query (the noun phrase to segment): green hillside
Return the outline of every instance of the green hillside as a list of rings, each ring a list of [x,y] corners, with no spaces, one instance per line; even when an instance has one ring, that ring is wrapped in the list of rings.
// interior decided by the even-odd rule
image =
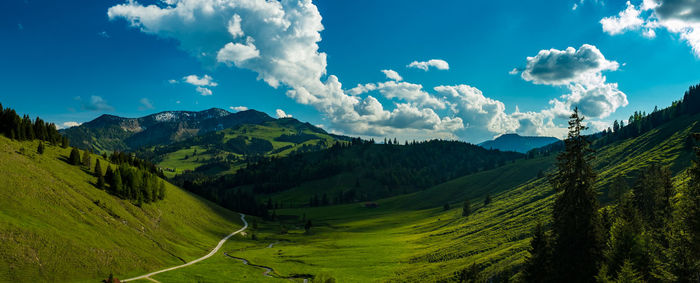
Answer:
[[[240,227],[240,216],[167,183],[165,199],[138,207],[127,201],[117,198],[94,186],[95,178],[79,166],[73,166],[66,163],[70,149],[47,145],[44,154],[36,153],[38,141],[16,142],[0,136],[0,238],[4,244],[0,246],[0,282],[80,281],[93,282],[103,279],[112,272],[122,278],[185,262],[200,257],[208,252],[223,236]],[[93,154],[93,160],[99,159],[104,170],[109,162]]]
[[[361,203],[276,210],[277,221],[264,223],[255,231],[258,239],[232,243],[227,248],[228,252],[259,264],[274,267],[281,277],[296,274],[329,275],[341,282],[449,282],[457,280],[456,274],[474,265],[482,278],[497,280],[514,276],[527,255],[532,231],[538,221],[549,222],[554,195],[547,178],[537,178],[541,170],[547,170],[553,164],[554,155],[530,159],[522,159],[508,165],[458,178],[422,191],[376,201],[377,208],[370,208]],[[608,203],[607,191],[611,178],[622,174],[631,184],[641,169],[655,163],[671,167],[677,187],[685,180],[684,169],[690,165],[691,153],[686,137],[692,132],[700,131],[700,114],[691,116],[685,115],[634,138],[617,141],[599,148],[595,154],[594,165],[599,175],[596,185],[604,204]],[[472,214],[466,218],[461,216],[461,203],[465,198],[471,201]],[[192,278],[185,269],[158,278]],[[304,218],[313,220],[314,226],[309,234],[303,231]],[[292,190],[272,195],[273,200],[291,198]],[[235,261],[209,262],[213,266],[237,266]],[[272,279],[261,276],[250,281],[268,282]],[[487,194],[492,195],[492,202],[486,206],[484,199]],[[444,203],[449,203],[451,208],[443,211]],[[271,243],[276,243],[273,249],[265,247]],[[215,280],[216,275],[208,275],[211,280]],[[197,267],[190,271],[197,273]]]
[[[168,145],[156,146],[139,150],[138,155],[155,163],[160,167],[165,169],[165,174],[170,177],[185,172],[194,171],[210,175],[232,173],[247,163],[247,158],[259,156],[285,156],[293,152],[303,152],[324,149],[329,147],[338,141],[346,141],[350,138],[330,134],[319,128],[292,118],[283,118],[256,124],[245,124],[195,137]]]

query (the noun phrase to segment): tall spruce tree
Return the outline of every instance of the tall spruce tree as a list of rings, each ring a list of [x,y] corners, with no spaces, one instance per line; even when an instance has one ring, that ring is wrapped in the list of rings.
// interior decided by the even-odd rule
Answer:
[[[594,282],[602,256],[603,241],[602,227],[598,211],[599,205],[596,192],[593,187],[596,176],[590,164],[591,155],[590,143],[582,133],[586,128],[582,123],[584,119],[576,108],[570,117],[568,137],[565,141],[565,151],[559,154],[557,158],[557,171],[551,180],[557,194],[553,210],[553,231],[554,243],[553,262],[555,266],[555,281],[564,282]]]
[[[683,189],[678,202],[678,208],[675,212],[674,219],[673,232],[671,240],[672,249],[672,270],[675,276],[677,282],[700,282],[700,148],[695,147],[695,159],[689,172],[690,180],[687,185]],[[694,138],[700,142],[700,133],[695,133]]]
[[[94,172],[95,176],[102,176],[102,170],[101,166],[100,161],[99,159],[96,159],[96,163],[95,165]]]
[[[72,149],[69,156],[69,163],[72,165],[77,165],[81,164],[80,153],[78,149],[76,148],[72,148]]]
[[[91,169],[91,159],[90,152],[87,150],[85,150],[83,154],[82,160],[82,164],[89,170]]]
[[[524,282],[539,283],[553,282],[552,257],[552,251],[550,239],[546,233],[544,226],[538,222],[533,232],[533,237],[530,243],[529,256],[527,257],[522,270],[522,278]]]

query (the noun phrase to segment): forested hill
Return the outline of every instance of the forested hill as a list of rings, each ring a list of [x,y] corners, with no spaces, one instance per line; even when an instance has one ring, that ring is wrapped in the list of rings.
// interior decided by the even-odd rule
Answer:
[[[110,115],[103,115],[91,121],[76,127],[73,127],[60,131],[71,140],[71,145],[85,149],[91,149],[99,152],[112,151],[132,151],[144,146],[165,145],[210,132],[227,128],[242,124],[258,124],[275,119],[262,112],[250,110],[232,113],[222,109],[214,108],[198,112],[184,111],[166,111],[138,118],[127,118]]]
[[[521,136],[517,134],[504,134],[495,139],[480,143],[479,145],[488,149],[498,149],[504,151],[513,151],[523,153],[525,153],[532,149],[542,147],[559,141],[559,139],[552,137],[528,136]]]
[[[321,205],[375,199],[424,189],[451,179],[472,173],[497,167],[525,156],[519,153],[485,149],[475,145],[462,142],[436,140],[406,144],[391,143],[387,144],[377,144],[373,142],[355,139],[350,143],[337,143],[329,149],[320,151],[294,154],[283,158],[263,158],[256,162],[252,162],[234,174],[212,179],[196,175],[179,175],[175,181],[187,189],[215,200],[222,200],[222,205],[227,206],[226,192],[250,187],[255,195],[268,194],[332,180],[333,184],[328,187],[318,187],[314,192],[306,192],[313,196],[317,193],[317,200],[297,205]],[[336,194],[338,190],[344,190],[341,197]]]
[[[293,118],[280,118],[258,124],[242,124],[226,129],[208,133],[170,144],[141,148],[136,152],[139,157],[150,160],[166,170],[166,174],[171,176],[180,173],[192,171],[212,175],[232,173],[242,166],[250,159],[255,159],[261,156],[284,156],[294,152],[305,152],[325,149],[339,141],[350,141],[349,137],[330,134],[318,127],[297,120]]]

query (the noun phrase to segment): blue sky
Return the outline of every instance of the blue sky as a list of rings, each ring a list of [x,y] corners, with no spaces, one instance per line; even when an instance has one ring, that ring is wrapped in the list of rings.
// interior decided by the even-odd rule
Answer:
[[[284,0],[281,4],[262,1],[67,1],[7,0],[0,3],[0,102],[23,113],[39,116],[58,125],[86,122],[104,113],[133,117],[169,110],[197,110],[243,106],[276,116],[279,111],[338,133],[368,137],[396,137],[400,139],[453,138],[477,143],[503,133],[562,136],[566,111],[579,105],[598,129],[616,119],[624,119],[637,110],[651,111],[656,105],[663,107],[680,98],[687,87],[700,82],[700,18],[663,13],[664,0],[624,1],[408,1]],[[407,67],[411,62],[427,62],[433,58],[448,64],[449,69]],[[402,78],[388,78],[381,70],[393,70]],[[208,2],[223,3],[227,6],[206,6]],[[244,2],[261,4],[248,7]]]

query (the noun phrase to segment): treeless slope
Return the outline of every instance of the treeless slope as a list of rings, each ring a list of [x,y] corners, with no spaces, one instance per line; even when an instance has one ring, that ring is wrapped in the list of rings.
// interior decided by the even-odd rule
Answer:
[[[205,254],[224,236],[240,227],[239,215],[168,184],[164,200],[138,207],[94,187],[95,178],[77,166],[72,166],[64,162],[70,150],[48,145],[43,155],[35,154],[38,142],[15,142],[0,136],[0,243],[0,281],[93,281],[107,277],[109,273],[135,275],[192,260]],[[108,163],[100,158],[104,170]],[[25,148],[25,154],[20,154],[21,148]]]

